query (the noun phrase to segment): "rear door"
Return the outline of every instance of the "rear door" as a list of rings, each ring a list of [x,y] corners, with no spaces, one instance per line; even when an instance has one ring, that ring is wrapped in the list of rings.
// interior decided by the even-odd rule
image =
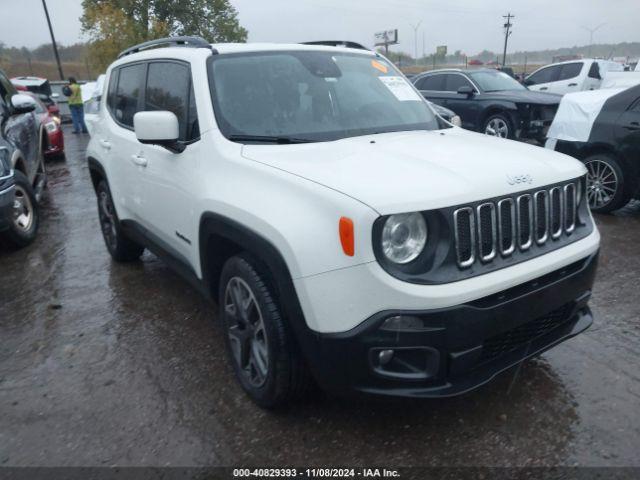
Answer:
[[[442,106],[446,106],[446,101],[449,96],[445,89],[446,73],[434,73],[423,76],[416,80],[415,85],[425,98],[432,102]]]
[[[142,176],[144,193],[144,212],[145,224],[153,240],[174,256],[193,267],[196,262],[197,231],[198,219],[194,218],[197,201],[195,191],[200,181],[198,177],[199,166],[201,161],[211,161],[210,152],[204,152],[200,140],[199,125],[193,89],[190,65],[182,61],[164,60],[150,62],[146,79],[145,100],[143,108],[146,111],[169,111],[175,114],[178,119],[180,131],[179,140],[187,146],[183,153],[175,153],[157,145],[144,145],[144,161],[146,165]]]
[[[143,145],[138,142],[133,129],[133,116],[142,108],[144,84],[147,66],[145,62],[138,62],[119,67],[110,81],[107,108],[110,115],[107,128],[101,128],[100,132],[92,133],[98,139],[102,152],[109,158],[107,171],[112,195],[116,204],[117,211],[121,220],[129,219],[141,223],[143,218],[142,174],[145,168],[136,159],[141,152]]]
[[[587,76],[587,72],[585,62],[573,62],[560,65],[560,68],[557,81],[556,81],[549,85],[548,92],[560,94],[565,95],[563,94],[589,89],[585,83]]]

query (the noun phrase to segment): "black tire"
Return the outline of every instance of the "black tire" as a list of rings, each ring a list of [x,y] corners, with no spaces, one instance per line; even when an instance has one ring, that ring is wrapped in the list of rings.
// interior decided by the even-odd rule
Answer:
[[[625,206],[631,199],[633,195],[633,183],[622,167],[619,161],[613,155],[605,153],[598,153],[590,156],[583,160],[588,171],[587,178],[587,198],[591,211],[598,213],[609,213]]]
[[[137,260],[141,256],[144,251],[144,247],[127,237],[121,228],[120,223],[115,210],[109,187],[105,180],[100,180],[97,186],[96,191],[100,224],[105,244],[110,254],[115,261],[120,262],[129,262]]]
[[[230,360],[237,378],[245,391],[255,403],[264,408],[275,408],[283,406],[302,396],[312,388],[313,382],[290,329],[285,320],[265,274],[259,273],[262,266],[247,254],[231,257],[223,267],[220,279],[219,298],[219,312]],[[249,290],[254,299],[247,306],[246,313],[238,314],[236,298],[251,299],[245,288]],[[245,291],[238,297],[234,296],[234,292]],[[240,349],[240,343],[245,343],[244,347]]]
[[[22,248],[32,243],[36,237],[39,225],[39,209],[33,188],[25,175],[21,172],[16,170],[14,173],[15,185],[15,196],[13,213],[13,217],[8,230],[2,233],[2,237],[4,241],[9,247],[16,248]]]
[[[482,125],[481,132],[487,135],[496,136],[502,138],[511,139],[515,139],[515,129],[508,115],[501,113],[491,115],[485,119]],[[489,133],[495,130],[495,134]],[[499,126],[499,128],[495,127]]]

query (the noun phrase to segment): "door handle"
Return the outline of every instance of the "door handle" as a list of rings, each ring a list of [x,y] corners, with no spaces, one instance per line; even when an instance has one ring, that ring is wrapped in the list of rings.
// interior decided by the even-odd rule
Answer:
[[[540,89],[541,91],[546,90],[548,90],[548,87],[541,87]]]
[[[577,83],[569,83],[568,86],[570,87],[577,86]]]
[[[100,142],[99,142],[101,146],[102,147],[107,150],[109,150],[111,149],[111,145],[109,141],[105,140],[100,140]]]
[[[636,121],[630,122],[631,123],[623,127],[625,128],[625,129],[633,131],[640,130],[640,123]]]
[[[137,165],[142,167],[146,167],[148,163],[147,159],[140,155],[135,154],[131,156],[133,163]]]

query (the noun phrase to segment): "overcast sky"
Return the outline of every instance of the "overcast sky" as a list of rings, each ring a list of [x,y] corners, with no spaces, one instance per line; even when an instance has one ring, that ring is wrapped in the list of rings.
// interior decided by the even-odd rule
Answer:
[[[426,52],[431,53],[437,45],[447,45],[450,53],[458,49],[470,55],[485,49],[501,52],[503,41],[502,15],[509,11],[516,16],[508,51],[544,49],[589,44],[589,34],[583,27],[592,28],[605,23],[594,35],[594,43],[609,43],[640,41],[640,0],[632,0],[457,0],[230,0],[238,10],[241,24],[249,30],[249,42],[296,42],[321,39],[349,39],[372,47],[374,31],[397,28],[401,45],[393,49],[414,53],[415,41],[413,26],[422,21],[417,33],[418,53]],[[0,40],[8,45],[33,47],[50,41],[42,6],[41,0],[0,0]],[[78,19],[81,14],[81,0],[47,0],[57,40],[64,45],[83,40]]]

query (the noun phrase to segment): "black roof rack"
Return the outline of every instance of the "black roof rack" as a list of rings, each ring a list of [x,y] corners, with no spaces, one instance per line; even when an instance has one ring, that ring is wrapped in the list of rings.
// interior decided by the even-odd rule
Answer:
[[[333,40],[321,40],[323,41],[318,41],[302,42],[302,44],[307,45],[319,45],[350,48],[356,49],[369,50],[369,49],[362,45],[356,42],[349,41]]]
[[[163,46],[177,46],[193,48],[208,48],[214,50],[206,40],[197,36],[173,36],[175,37],[170,37],[147,41],[131,47],[121,52],[118,56],[119,58],[151,48]]]

